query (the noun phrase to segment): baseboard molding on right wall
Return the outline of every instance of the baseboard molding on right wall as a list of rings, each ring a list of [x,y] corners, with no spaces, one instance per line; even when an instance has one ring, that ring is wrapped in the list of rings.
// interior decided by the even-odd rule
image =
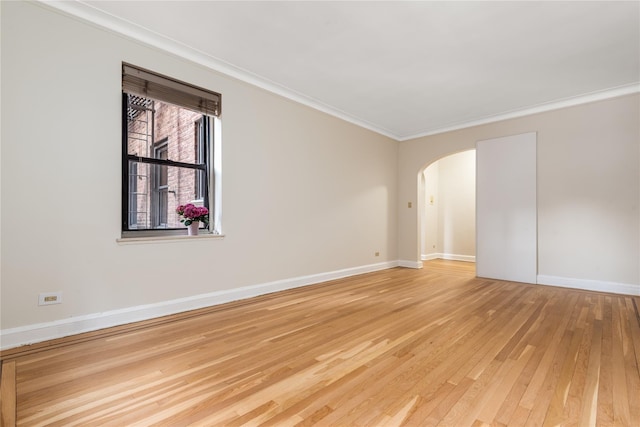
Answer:
[[[433,253],[429,254],[422,254],[421,257],[422,260],[425,261],[436,259],[452,260],[457,261],[471,262],[475,262],[475,256],[465,255],[450,254],[438,253]]]
[[[580,279],[562,277],[545,275],[537,275],[537,283],[543,285],[555,286],[578,289],[627,295],[640,296],[640,285],[627,284],[614,282]]]

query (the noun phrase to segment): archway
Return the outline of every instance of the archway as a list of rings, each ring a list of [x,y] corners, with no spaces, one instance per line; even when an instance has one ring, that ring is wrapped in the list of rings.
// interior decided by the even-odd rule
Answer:
[[[429,143],[424,143],[424,139],[418,139],[401,143],[399,150],[399,165],[401,165],[398,178],[398,204],[397,217],[398,265],[410,268],[422,268],[419,236],[420,232],[420,218],[419,214],[423,190],[419,191],[421,172],[430,164],[446,156],[460,152],[475,149],[475,138],[458,133],[429,136]]]
[[[444,156],[421,169],[418,175],[418,237],[421,260],[426,261],[434,259],[440,259],[475,262],[475,191],[476,187],[475,180],[475,149],[471,149]]]

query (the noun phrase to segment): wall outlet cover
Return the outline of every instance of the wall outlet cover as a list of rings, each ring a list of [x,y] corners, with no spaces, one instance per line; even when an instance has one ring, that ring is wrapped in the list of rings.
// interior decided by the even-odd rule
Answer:
[[[58,304],[62,303],[62,292],[51,292],[49,293],[43,293],[39,294],[38,303],[39,306],[46,305]]]

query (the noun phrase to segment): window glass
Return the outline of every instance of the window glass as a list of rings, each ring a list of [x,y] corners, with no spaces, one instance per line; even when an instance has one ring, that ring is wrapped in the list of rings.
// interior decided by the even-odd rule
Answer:
[[[136,191],[130,191],[129,197],[135,200],[132,205],[136,209],[128,214],[135,221],[130,221],[130,228],[134,230],[155,229],[169,229],[173,228],[184,229],[184,225],[180,223],[180,219],[176,213],[176,208],[181,205],[192,204],[203,206],[198,200],[195,193],[193,184],[196,180],[197,170],[168,166],[161,166],[138,162],[131,162],[132,168],[139,171],[138,176],[131,180],[137,183]],[[169,185],[173,182],[191,183],[178,187]],[[163,177],[167,184],[163,185]],[[203,223],[200,228],[205,228]],[[145,177],[151,177],[150,181]],[[153,178],[155,173],[157,178]]]
[[[177,206],[190,204],[207,208],[216,226],[210,228],[202,222],[200,226],[219,233],[220,211],[210,204],[211,200],[220,201],[220,177],[219,142],[213,142],[213,125],[219,123],[220,105],[221,95],[166,77],[123,63],[123,153],[122,232],[124,237],[144,231],[146,236],[166,233],[179,234],[186,232],[176,211]]]

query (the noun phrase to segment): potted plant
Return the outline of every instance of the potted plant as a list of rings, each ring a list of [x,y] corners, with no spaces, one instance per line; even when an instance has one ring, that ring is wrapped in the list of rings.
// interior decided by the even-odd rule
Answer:
[[[209,210],[205,207],[198,207],[190,203],[185,205],[181,205],[176,208],[177,214],[181,217],[180,222],[187,226],[188,231],[188,235],[198,235],[199,223],[203,222],[206,226],[209,222]]]

